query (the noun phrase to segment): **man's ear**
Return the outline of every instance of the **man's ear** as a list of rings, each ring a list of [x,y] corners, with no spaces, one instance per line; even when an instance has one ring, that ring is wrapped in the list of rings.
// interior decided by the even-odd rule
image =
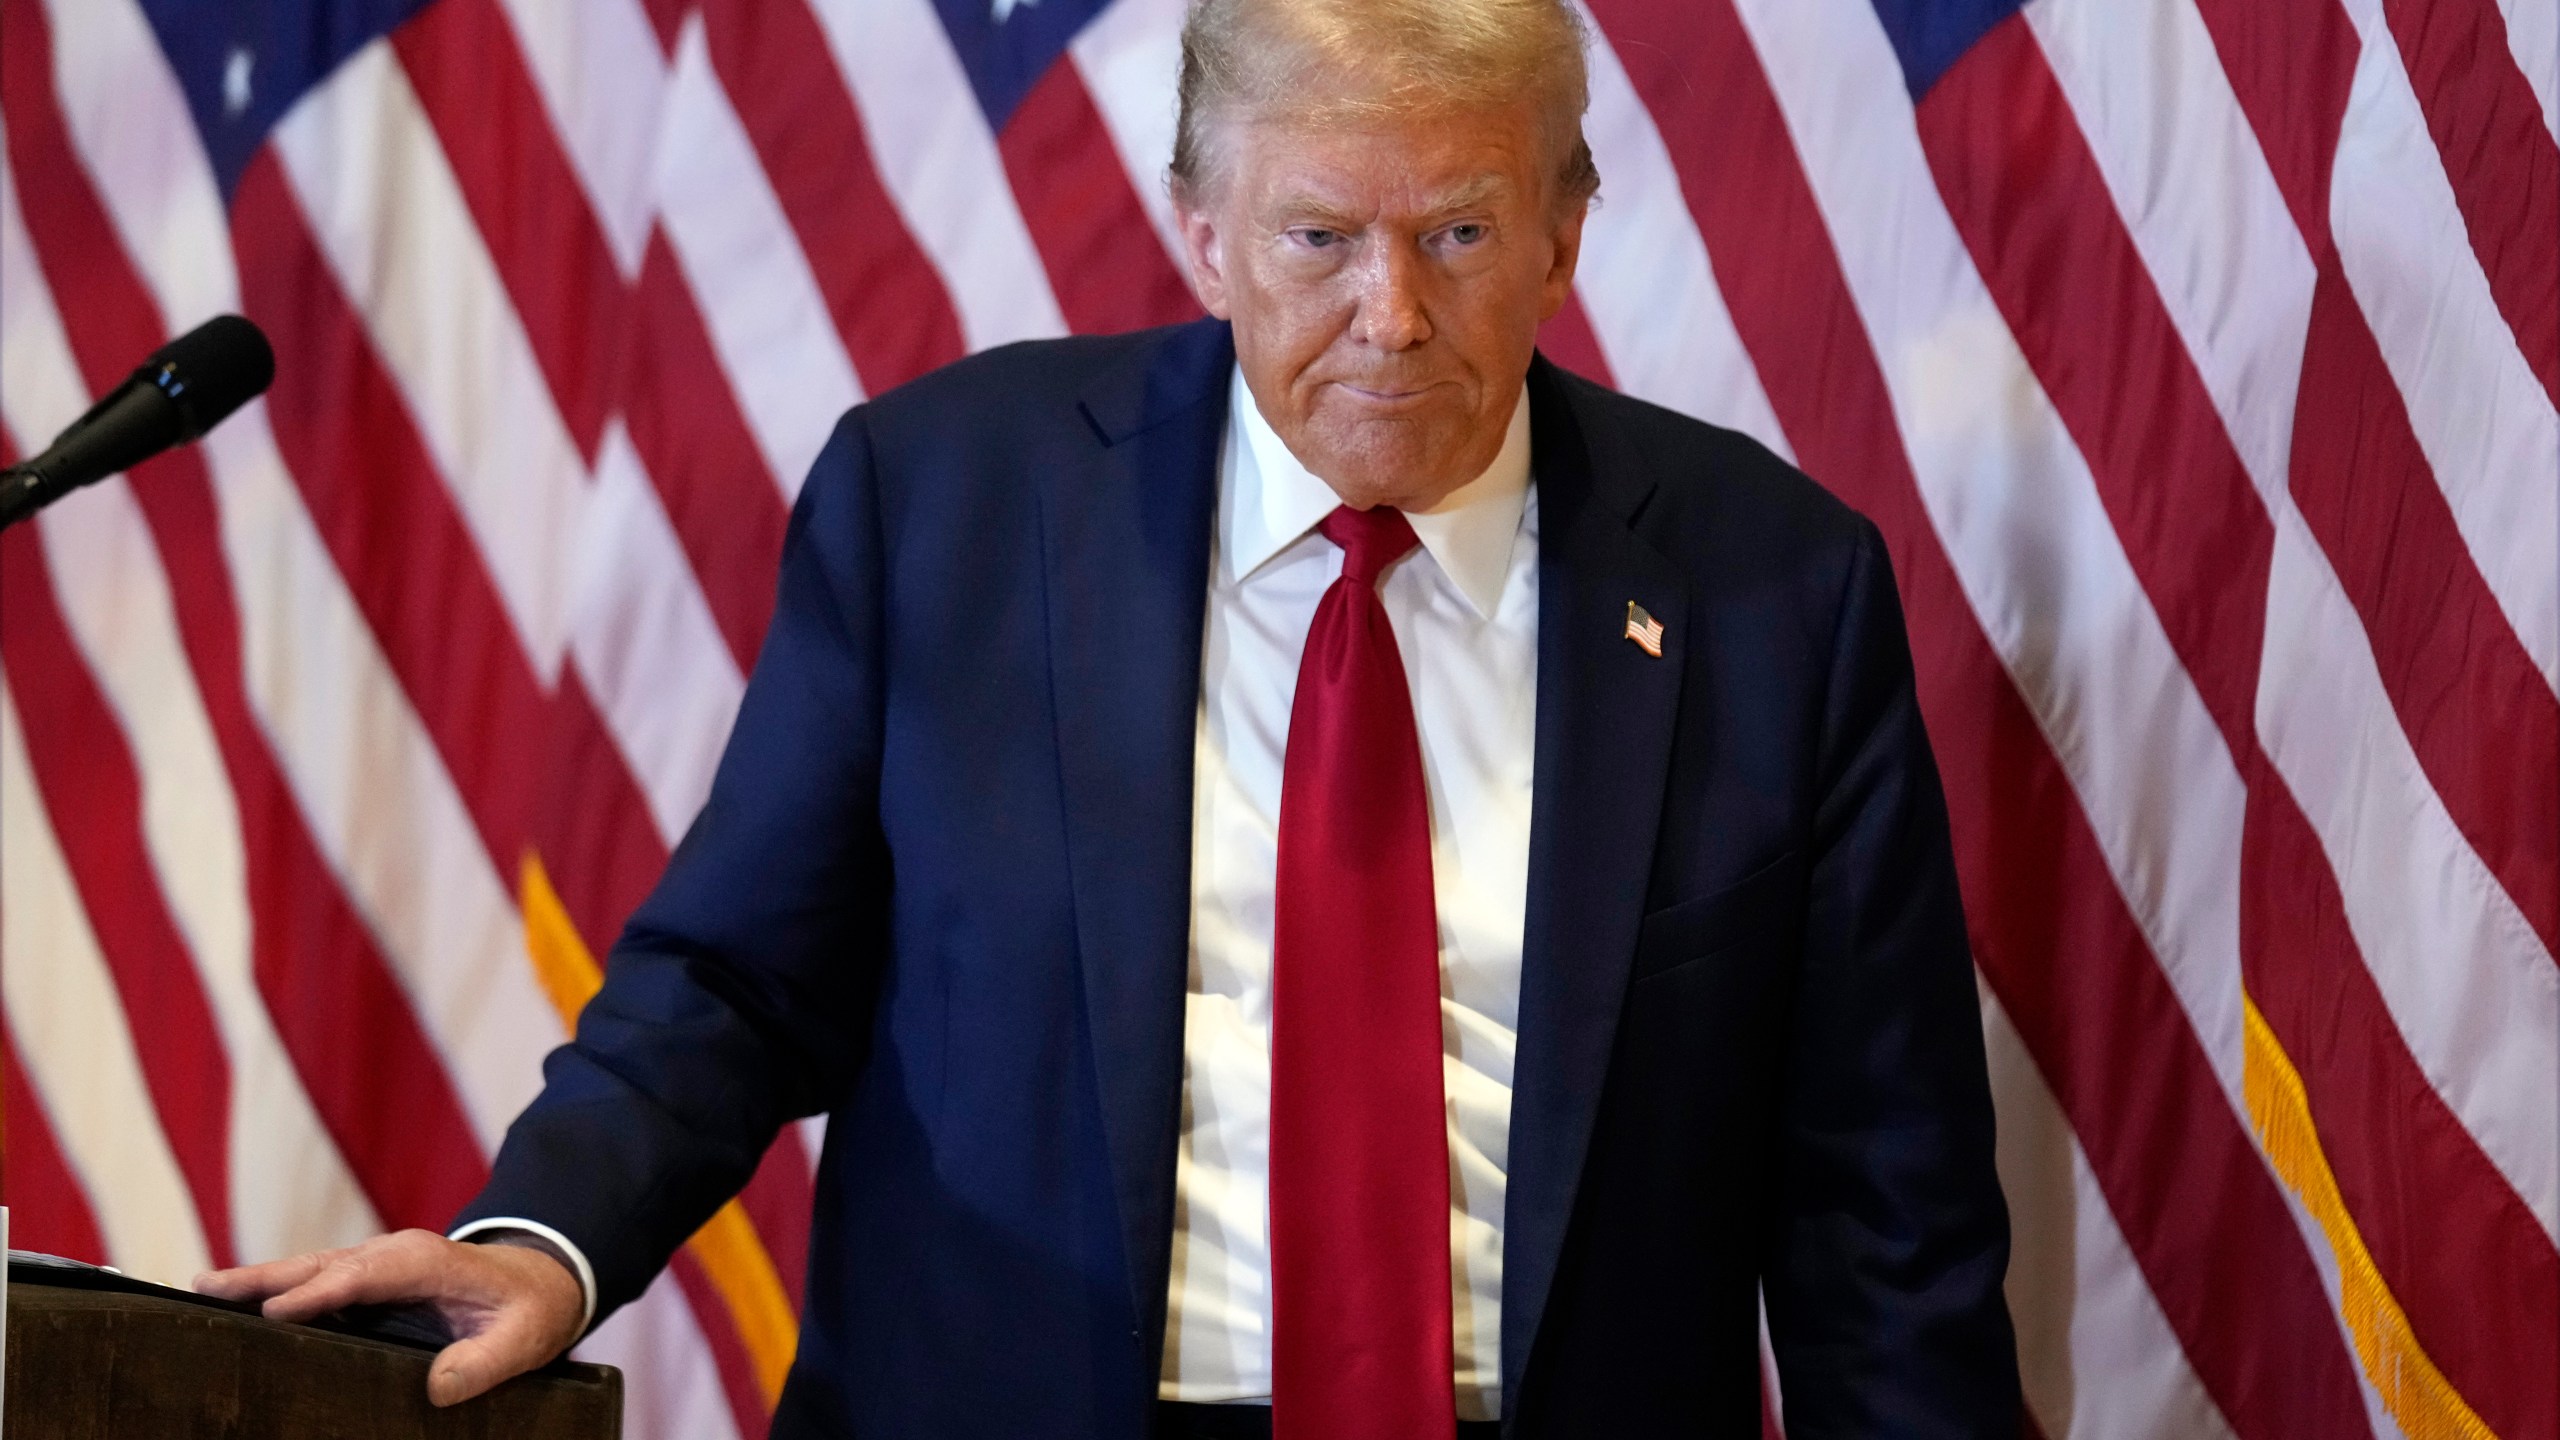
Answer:
[[[1178,193],[1175,198],[1175,216],[1189,282],[1202,308],[1216,318],[1229,319],[1223,247],[1210,211]]]
[[[1590,202],[1586,200],[1573,206],[1556,224],[1552,234],[1553,250],[1550,269],[1543,284],[1541,321],[1554,317],[1570,295],[1577,266],[1583,229]]]

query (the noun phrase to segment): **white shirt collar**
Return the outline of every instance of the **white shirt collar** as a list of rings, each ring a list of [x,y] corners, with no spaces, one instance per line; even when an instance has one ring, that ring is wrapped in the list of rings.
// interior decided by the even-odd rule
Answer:
[[[1337,494],[1299,461],[1260,412],[1238,367],[1231,378],[1230,415],[1219,505],[1219,583],[1232,587],[1307,534],[1342,502]],[[1405,512],[1424,549],[1481,618],[1494,616],[1510,569],[1510,557],[1528,495],[1530,460],[1529,410],[1524,386],[1508,425],[1501,450],[1486,470],[1427,510]]]

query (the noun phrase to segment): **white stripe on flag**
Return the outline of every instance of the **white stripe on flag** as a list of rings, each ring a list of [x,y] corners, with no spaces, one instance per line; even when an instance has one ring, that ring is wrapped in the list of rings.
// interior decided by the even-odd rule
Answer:
[[[2262,496],[2270,502],[2284,490],[2315,271],[2311,258],[2192,0],[2162,0],[2130,5],[2114,0],[2035,0],[2024,11],[2085,137],[2132,240],[2241,460]]]
[[[2547,683],[2560,688],[2560,600],[2552,587],[2560,557],[2560,421],[2495,302],[2394,41],[2377,24],[2359,59],[2339,142],[2332,184],[2330,217],[2344,273],[2407,406],[2411,424],[2466,544],[2505,615]]]
[[[121,476],[47,512],[39,523],[56,592],[74,639],[122,724],[142,790],[145,841],[154,871],[212,1005],[231,1067],[230,1210],[238,1253],[255,1258],[354,1243],[379,1230],[376,1217],[314,1109],[265,1006],[255,971],[238,809],[180,641],[170,595],[146,523]]]
[[[2301,518],[2289,506],[2278,519],[2257,722],[2269,755],[2308,817],[2336,873],[2350,929],[2399,1028],[2427,1078],[2539,1220],[2546,1234],[2560,1234],[2560,972],[2514,904],[2456,830],[2396,721],[2354,611]]]
[[[1668,150],[1641,99],[1597,23],[1590,23],[1590,107],[1584,129],[1602,178],[1604,198],[1587,220],[1575,286],[1617,385],[1627,393],[1748,434],[1789,460],[1794,455],[1736,332]]]
[[[497,575],[501,594],[557,596],[563,638],[579,646],[576,671],[594,682],[598,700],[669,845],[698,807],[742,684],[692,567],[626,440],[610,502],[584,469],[494,265],[487,255],[431,129],[395,64],[366,73],[354,65],[328,88],[329,101],[304,107],[312,127],[343,124],[327,112],[351,108],[377,130],[371,150],[397,150],[404,223],[369,247],[377,274],[397,277],[355,292],[393,373],[415,398],[412,415],[494,569],[544,551],[544,577]],[[377,198],[331,203],[356,218],[384,202]],[[334,168],[315,163],[316,185],[345,191]],[[492,549],[486,537],[519,526],[522,540]]]
[[[2237,1115],[2243,1114],[2236,874],[2245,794],[2230,755],[2140,585],[2088,471],[2001,319],[1937,195],[1893,53],[1865,0],[1744,0],[1738,7],[1764,61],[1839,251],[1845,277],[1874,343],[1924,503],[1979,620],[2050,740],[2119,886],[2180,999]]]
[[[39,266],[20,206],[15,169],[0,158],[0,311],[8,320],[0,330],[0,407],[24,451],[32,454],[90,406],[91,398],[72,358],[60,316]],[[7,116],[0,114],[0,143],[5,143]]]
[[[2268,631],[2254,725],[2319,833],[2365,957],[2423,1071],[2433,1079],[2485,1146],[2484,1123],[2508,1140],[2491,1158],[2524,1196],[2550,1195],[2560,1146],[2560,1054],[2515,1053],[2534,1042],[2487,1018],[2501,1004],[2533,1006],[2560,975],[2447,815],[2407,743],[2357,616],[2323,553],[2302,529],[2285,470],[2313,274],[2310,260],[2189,0],[2140,12],[2099,0],[2037,0],[2026,12],[2076,113],[2136,244],[2259,491],[2277,515],[2279,556],[2268,579]],[[2537,1070],[2555,1083],[2506,1087]],[[2174,93],[2158,94],[2158,76],[2177,77]],[[2551,1228],[2548,1198],[2530,1203]]]
[[[2062,764],[2110,870],[2172,987],[2239,1123],[2244,1126],[2237,884],[2245,793],[2228,749],[2175,654],[2074,449],[1984,287],[1937,193],[1896,56],[1866,0],[1738,0],[1737,7],[1771,79],[1891,391],[1922,499],[1972,606]],[[2289,1208],[2337,1317],[2340,1289],[2324,1233],[2288,1196]],[[2358,1373],[2368,1414],[2383,1413],[2372,1383]]]
[[[754,439],[785,497],[793,497],[839,416],[866,393],[829,317],[823,295],[756,154],[710,62],[702,18],[697,12],[686,21],[678,42],[658,177],[664,224]]]
[[[525,964],[510,883],[497,877],[441,763],[319,538],[275,446],[263,403],[252,403],[205,438],[240,621],[248,698],[321,853],[412,1000],[417,1017],[452,1075],[485,1151],[539,1085],[538,1060],[553,1042],[551,1011]],[[107,163],[126,151],[86,155],[102,200],[124,234],[179,232],[221,262],[215,267],[168,262],[166,245],[133,252],[143,280],[169,315],[238,308],[228,224],[177,83],[130,0],[107,0],[79,10],[82,24],[115,12],[132,22],[99,30],[143,47],[115,52],[119,93],[132,114],[186,127],[170,144],[192,167],[173,179],[153,155],[135,176]]]
[[[614,1313],[576,1348],[575,1358],[591,1363],[613,1365],[623,1371],[625,1391],[624,1420],[620,1440],[732,1440],[738,1433],[706,1340],[675,1277],[662,1271],[638,1300]]]
[[[512,27],[550,121],[625,278],[636,275],[656,216],[655,167],[663,135],[666,64],[647,16],[633,0],[597,0],[593,3],[561,4],[543,0],[498,0]]]
[[[1066,327],[983,112],[930,0],[813,0],[812,6],[859,113],[880,180],[947,288],[968,350],[1065,333]]]
[[[539,1059],[555,1041],[553,1012],[530,973],[510,887],[496,872],[440,758],[301,504],[267,427],[264,406],[253,404],[203,441],[218,477],[223,546],[240,600],[244,672],[251,699],[321,853],[332,863],[450,1074],[485,1154],[492,1153],[507,1124],[539,1088]]]
[[[8,1037],[92,1208],[112,1263],[141,1278],[182,1286],[209,1264],[208,1247],[194,1204],[152,1103],[119,997],[36,790],[12,687],[0,680],[0,832],[9,862],[0,868],[0,950],[10,958],[0,969],[0,998],[9,1017]]]
[[[290,112],[272,139],[322,248],[407,405],[417,430],[504,602],[527,661],[546,684],[557,675],[567,640],[568,556],[580,530],[587,493],[582,461],[550,401],[548,386],[436,137],[387,41],[362,48]]]
[[[243,1256],[279,1254],[357,1240],[377,1229],[375,1217],[317,1116],[271,1021],[255,978],[238,809],[176,628],[172,602],[153,542],[123,478],[117,476],[48,511],[35,523],[69,633],[119,720],[141,790],[143,837],[156,879],[213,1007],[231,1077],[227,1172],[234,1245]],[[0,166],[0,308],[10,322],[0,334],[0,386],[12,431],[20,436],[52,436],[87,408],[85,391],[18,208],[14,176]],[[25,951],[9,950],[10,964],[43,963]]]
[[[743,679],[703,600],[691,569],[618,419],[608,423],[599,450],[594,494],[579,555],[573,641],[577,663],[647,802],[661,839],[671,848],[700,809],[743,694]]]
[[[102,184],[114,177],[108,217],[155,295],[172,334],[239,305],[225,219],[193,120],[150,25],[135,0],[45,0],[54,53],[57,96],[73,147]]]
[[[2560,976],[2440,805],[2402,731],[2358,619],[2323,553],[2305,536],[2286,481],[2295,389],[2312,288],[2312,263],[2190,0],[2142,14],[2099,0],[2036,0],[2027,12],[2190,355],[2277,522],[2280,560],[2268,575],[2268,629],[2254,725],[2321,835],[2366,958],[2420,1066],[2445,1094],[2470,1096],[2470,1108],[2454,1107],[2477,1136],[2485,1121],[2510,1141],[2493,1158],[2522,1195],[2549,1194],[2559,1120],[2550,1083],[2506,1093],[2506,1083],[2548,1061],[2515,1050],[2543,1045],[2508,1018],[2481,1043],[2473,1029],[2489,1007],[2531,997],[2537,984]],[[2144,89],[2152,77],[2177,77],[2173,96]],[[2357,825],[2382,825],[2389,843],[2374,843]],[[2484,965],[2505,979],[2473,976]]]
[[[1993,1095],[1998,1099],[1997,1162],[2012,1221],[2012,1249],[2006,1289],[2018,1340],[2020,1374],[2030,1411],[2044,1435],[2060,1440],[2234,1440],[2228,1424],[2205,1390],[2130,1251],[2076,1137],[2009,1018],[1986,988],[1980,996]]]
[[[2497,0],[2503,16],[2510,53],[2536,95],[2545,131],[2560,137],[2560,4],[2550,0]]]
[[[1115,0],[1074,36],[1069,51],[1110,133],[1117,154],[1150,221],[1180,271],[1182,252],[1167,182],[1176,133],[1180,32],[1186,12],[1186,0]]]

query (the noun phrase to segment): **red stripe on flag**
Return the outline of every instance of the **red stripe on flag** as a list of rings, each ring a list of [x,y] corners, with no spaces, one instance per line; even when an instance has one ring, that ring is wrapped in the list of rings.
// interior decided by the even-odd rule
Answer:
[[[300,372],[325,368],[330,384],[312,386],[292,408],[270,400],[277,435],[322,531],[481,831],[493,862],[510,882],[526,841],[537,841],[570,918],[600,955],[664,864],[665,850],[623,757],[607,733],[573,663],[546,704],[468,534],[358,318],[344,300],[272,153],[264,152],[245,172],[233,206],[249,314],[267,324],[283,365],[296,353]],[[749,1212],[767,1248],[805,1256],[810,1186],[805,1157],[786,1157]],[[643,279],[637,339],[650,340],[689,322],[702,335],[662,240],[652,241],[660,280]],[[707,573],[738,576],[761,592],[752,628],[760,634],[779,548],[780,492],[768,484],[759,493],[773,520],[769,557],[732,558]],[[657,413],[648,422],[658,458],[701,431],[685,425],[692,415]],[[732,1325],[716,1290],[688,1286],[700,1322],[715,1335]],[[658,482],[706,475],[715,456],[683,466],[658,464]],[[756,636],[742,633],[732,604],[724,625],[733,646],[750,654]],[[369,474],[370,484],[316,484],[308,477]],[[761,1430],[761,1399],[736,1418]],[[719,383],[716,367],[694,377],[694,390]],[[468,124],[468,116],[431,113],[431,123]],[[715,497],[693,495],[697,506],[722,508]],[[754,515],[752,496],[729,511]],[[699,543],[706,526],[679,526]]]
[[[231,224],[241,274],[243,309],[271,337],[280,373],[292,378],[268,396],[269,420],[307,509],[460,793],[498,874],[510,888],[524,850],[529,810],[540,783],[543,691],[469,530],[432,462],[392,379],[318,245],[273,149],[262,149],[240,176]]]
[[[2235,757],[2255,749],[2254,709],[2274,527],[2129,234],[2070,108],[2021,13],[2013,15],[1977,40],[1916,106],[1919,133],[1941,195],[1994,302],[2090,469],[2111,522],[2187,673]]]
[[[480,1185],[484,1163],[453,1086],[332,867],[322,858],[245,692],[241,629],[210,478],[201,451],[180,448],[140,469],[133,490],[157,542],[184,645],[238,804],[249,892],[253,960],[262,997],[316,1110],[384,1224],[441,1226]],[[74,355],[90,388],[101,392],[169,333],[67,140],[53,92],[47,19],[35,0],[0,0],[10,114],[7,142],[28,228],[65,320]]]
[[[564,909],[593,957],[605,958],[628,917],[656,882],[669,857],[643,795],[583,686],[563,684],[553,696],[545,716],[543,784],[532,819],[532,840]]]
[[[1614,386],[1614,378],[1578,293],[1571,292],[1558,312],[1543,324],[1538,335],[1538,347],[1553,362],[1599,384]]]
[[[242,687],[241,627],[201,451],[181,448],[137,471],[133,490],[159,547],[184,646],[236,799],[248,876],[251,951],[262,1000],[325,1127],[386,1225],[440,1225],[479,1185],[480,1154],[448,1079],[370,936],[313,841]],[[5,88],[10,96],[9,161],[32,242],[68,328],[72,352],[92,392],[103,392],[170,330],[125,252],[61,124],[46,16],[33,0],[0,0]]]
[[[703,13],[712,61],[798,238],[865,390],[875,395],[962,355],[962,333],[944,283],[914,240],[880,182],[862,124],[849,91],[829,60],[828,42],[804,0],[705,0]]]
[[[1886,522],[1909,537],[1904,589],[1919,636],[1922,703],[1947,786],[1976,957],[2072,1123],[2153,1294],[2206,1390],[2243,1440],[2370,1436],[2356,1377],[2303,1239],[2128,911],[2049,744],[1977,629],[1934,621],[1965,601],[1954,574],[1916,528],[1927,518],[1914,512]]]
[[[2493,1432],[2502,1436],[2560,1435],[2560,1258],[2538,1222],[2420,1070],[2358,954],[2340,894],[2315,835],[2270,765],[2259,761],[2252,776],[2242,894],[2243,959],[2250,991],[2302,1076],[2326,1158],[2368,1250],[2426,1353]]]
[[[254,966],[262,1000],[324,1125],[384,1226],[442,1228],[485,1180],[485,1161],[451,1078],[417,1020],[402,987],[318,846],[245,695],[241,630],[212,485],[198,451],[177,451],[145,468],[135,488],[170,580],[183,639],[237,799],[247,866]]]
[[[2482,577],[2411,429],[2404,403],[2333,256],[2316,281],[2295,420],[2289,489],[2364,623],[2386,691],[2426,774],[2464,835],[2523,914],[2547,951],[2560,957],[2560,706]]]
[[[2560,145],[2542,123],[2538,100],[2514,58],[2503,17],[2492,0],[2385,0],[2384,11],[2494,298],[2521,351],[2553,403],[2560,406]]]
[[[41,1104],[21,1066],[14,1046],[0,1044],[0,1067],[6,1068],[0,1097],[0,1203],[10,1207],[9,1246],[103,1264],[110,1260],[89,1200],[61,1150]]]
[[[561,671],[556,704],[546,707],[489,578],[387,375],[314,243],[271,150],[246,169],[234,203],[234,232],[242,254],[247,310],[267,325],[281,361],[314,381],[269,401],[277,435],[316,521],[460,792],[500,874],[511,880],[526,843],[541,778],[539,739],[559,733],[570,750],[594,759],[576,772],[584,782],[606,784],[604,814],[636,815],[640,810],[626,771],[601,729],[574,665]],[[654,833],[626,819],[607,843],[615,861],[602,868],[564,867],[564,902],[576,895],[581,930],[605,938],[620,927],[612,908],[636,892],[652,856],[633,837]]]
[[[595,955],[606,956],[625,919],[655,882],[667,859],[644,805],[582,690],[565,686],[552,707],[547,790],[537,814],[535,838],[565,909]],[[805,1274],[813,1183],[809,1162],[796,1134],[787,1131],[771,1146],[739,1198],[798,1311]]]
[[[669,1262],[668,1271],[676,1280],[696,1316],[741,1440],[764,1440],[770,1429],[770,1414],[751,1358],[741,1339],[723,1297],[690,1247],[680,1248]]]
[[[692,8],[693,0],[637,0],[657,37],[663,54],[672,59],[684,18]]]
[[[57,605],[47,556],[32,526],[0,536],[0,657],[18,697],[22,731],[37,790],[112,978],[158,1118],[194,1201],[215,1266],[234,1264],[229,1197],[230,1067],[214,1015],[185,941],[167,907],[143,833],[141,781],[121,722],[95,682]]]
[[[652,231],[637,288],[636,325],[625,377],[624,420],[699,578],[717,624],[742,672],[750,670],[768,624],[788,513],[780,488],[755,444],[679,264],[662,231]]]
[[[1921,502],[1878,365],[1768,80],[1729,4],[1663,8],[1606,0],[1593,6],[1668,144],[1742,341],[1804,466],[1877,521],[1889,539],[1910,621],[1923,707],[1944,776],[1977,959],[2072,1123],[2137,1261],[2196,1372],[2244,1440],[2369,1435],[2358,1382],[2301,1233],[2231,1106],[2117,888],[2058,761],[1983,633]]]
[[[796,1315],[803,1311],[814,1182],[807,1151],[795,1128],[787,1124],[773,1141],[738,1199],[760,1236]]]
[[[751,663],[769,615],[786,514],[781,495],[747,431],[680,271],[655,233],[636,290],[624,282],[599,222],[550,121],[514,33],[492,0],[440,0],[395,32],[395,45],[547,378],[555,402],[588,463],[593,464],[604,425],[618,408],[726,642],[743,669]]]
[[[532,837],[565,911],[592,954],[609,962],[608,948],[664,867],[668,854],[621,757],[581,685],[563,685],[553,698],[546,737],[545,791],[538,801]],[[743,1436],[764,1434],[769,1420],[751,1358],[742,1346],[728,1301],[703,1273],[693,1251],[686,1247],[673,1262],[684,1296],[712,1350],[733,1422]],[[795,1210],[789,1204],[749,1208],[749,1217],[769,1254],[790,1243],[805,1250],[811,1188],[803,1166]]]
[[[2329,197],[2332,162],[2342,129],[2361,44],[2344,8],[2334,0],[2195,0],[2241,109],[2247,117],[2295,223],[2315,259],[2330,250]]]
[[[2303,1071],[2332,1165],[2368,1181],[2349,1203],[2383,1274],[2437,1363],[2482,1411],[2537,1420],[2514,1433],[2543,1433],[2560,1420],[2541,1360],[2560,1354],[2560,1303],[2484,1326],[2472,1313],[2479,1253],[2528,1257],[2510,1281],[2527,1289],[2560,1260],[2510,1186],[2444,1106],[2406,1046],[2346,927],[2330,865],[2299,808],[2261,752],[2253,718],[2273,528],[2111,198],[2068,103],[2021,16],[1990,31],[1950,69],[1918,107],[1919,130],[1950,212],[2004,318],[2085,458],[2126,554],[2250,788],[2250,846],[2241,876],[2244,907],[2291,916],[2281,937],[2260,926],[2243,958],[2250,989],[2287,1048]],[[2429,1103],[2451,1128],[2420,1171],[2408,1146],[2410,1106]],[[2395,1203],[2388,1177],[2427,1173],[2438,1212],[2423,1220]],[[2317,911],[2299,905],[2325,898],[2337,922],[2321,944],[2299,944]],[[2467,729],[2452,750],[2494,750],[2501,736]]]
[[[1071,57],[1062,53],[1025,95],[996,138],[1008,178],[1065,319],[1075,333],[1111,333],[1191,320],[1203,313],[1145,214],[1104,122]]]
[[[485,1161],[448,1071],[411,1010],[409,998],[316,843],[244,693],[241,633],[210,480],[199,453],[179,450],[145,468],[135,488],[170,579],[183,639],[238,801],[247,866],[255,972],[262,999],[318,1115],[385,1227],[442,1228],[485,1180]]]
[[[241,624],[203,455],[181,447],[137,471],[133,491],[161,553],[182,641],[238,806],[258,990],[317,1114],[386,1225],[441,1225],[479,1185],[481,1154],[445,1072],[365,926],[315,844],[243,688]],[[51,35],[34,0],[0,0],[0,26],[7,28],[10,172],[84,379],[98,392],[125,377],[125,368],[169,333],[69,144],[51,88]]]
[[[19,1063],[13,1035],[0,1025],[0,1068],[6,1069],[0,1087],[0,1204],[13,1208],[12,1227],[7,1237],[10,1246],[102,1264],[110,1260],[88,1197],[60,1147],[39,1096]],[[0,427],[0,465],[15,464],[23,454]]]
[[[627,343],[628,299],[609,247],[561,148],[510,27],[494,0],[438,0],[393,32],[392,44],[432,126],[503,281],[571,438],[592,466]]]
[[[2560,959],[2560,781],[2560,707],[2503,615],[2468,550],[2412,432],[2404,402],[2343,276],[2327,222],[2329,179],[2358,48],[2346,15],[2332,0],[2196,0],[2241,105],[2312,251],[2318,273],[2297,401],[2289,488],[2363,620],[2393,705],[2426,773],[2464,835],[2512,898],[2547,949]],[[2465,750],[2460,739],[2473,734],[2494,742]],[[2323,102],[2319,109],[2295,108],[2311,97]]]
[[[0,1206],[18,1206],[17,1230],[8,1237],[16,1247],[102,1263],[108,1259],[86,1196],[61,1151],[40,1102],[17,1060],[14,1039],[5,1024],[5,1010],[0,1008],[0,1067],[5,1067],[5,1081],[0,1083]],[[4,423],[0,425],[0,466],[14,464],[23,457]]]

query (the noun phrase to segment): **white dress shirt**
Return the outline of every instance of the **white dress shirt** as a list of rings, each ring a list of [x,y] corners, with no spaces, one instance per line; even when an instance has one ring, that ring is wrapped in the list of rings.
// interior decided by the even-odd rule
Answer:
[[[1258,410],[1238,372],[1232,382],[1207,602],[1195,763],[1191,948],[1169,1308],[1159,1396],[1189,1402],[1266,1401],[1271,1394],[1267,1188],[1270,990],[1277,843],[1285,747],[1301,653],[1320,598],[1341,571],[1341,551],[1313,529],[1340,500],[1290,452]],[[1524,398],[1492,467],[1427,513],[1407,512],[1421,547],[1387,570],[1379,587],[1411,689],[1429,808],[1440,946],[1444,1072],[1452,1166],[1451,1227],[1456,1400],[1460,1419],[1499,1417],[1501,1232],[1527,882],[1535,722],[1538,533]]]
[[[1192,925],[1171,1277],[1159,1397],[1192,1402],[1265,1401],[1271,1396],[1267,1192],[1270,985],[1277,841],[1285,744],[1302,648],[1321,596],[1341,571],[1341,551],[1313,530],[1340,500],[1298,461],[1258,411],[1238,370],[1220,473],[1196,734]],[[1445,1091],[1449,1123],[1455,1388],[1459,1419],[1499,1418],[1501,1253],[1507,1145],[1527,884],[1535,721],[1538,517],[1529,475],[1529,415],[1523,395],[1493,465],[1429,512],[1406,512],[1422,545],[1386,571],[1379,588],[1410,684],[1429,806],[1440,947]],[[570,1257],[591,1320],[597,1292],[587,1257],[559,1231],[532,1219],[490,1216],[453,1231],[452,1239],[517,1228],[543,1237]]]

